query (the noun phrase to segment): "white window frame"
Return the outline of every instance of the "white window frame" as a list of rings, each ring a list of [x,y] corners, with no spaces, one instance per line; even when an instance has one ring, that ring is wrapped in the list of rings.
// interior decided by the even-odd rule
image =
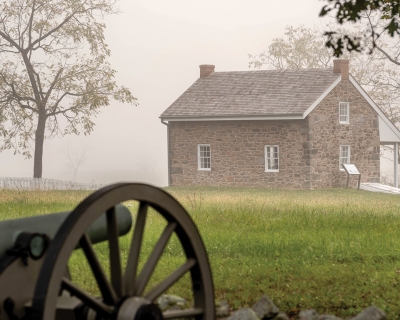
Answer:
[[[279,146],[277,145],[265,145],[264,151],[265,159],[265,172],[279,172]],[[269,155],[267,151],[268,148],[272,148],[270,147],[275,148],[276,146],[277,150],[277,153],[276,151],[277,157],[275,158],[274,156],[273,160],[277,159],[277,165],[278,169],[270,169],[268,168],[269,160]],[[275,153],[274,151],[273,153]]]
[[[342,163],[351,163],[350,160],[351,153],[351,149],[350,145],[340,145],[339,154],[339,167],[341,171],[344,171],[344,168],[342,167]],[[346,157],[342,156],[342,147],[347,147],[348,149],[348,156]],[[346,159],[346,162],[343,162],[342,159]]]
[[[198,165],[198,170],[203,171],[211,171],[211,145],[209,144],[198,144],[197,147]],[[208,147],[209,149],[209,156],[202,156],[201,153],[201,147]],[[202,159],[209,159],[209,168],[201,166],[204,165],[204,162],[202,162]]]
[[[349,124],[349,102],[339,102],[339,123],[342,124]],[[342,109],[340,108],[342,107],[346,107],[346,114],[341,114]],[[343,118],[341,121],[341,117],[345,117],[347,119],[343,120]]]

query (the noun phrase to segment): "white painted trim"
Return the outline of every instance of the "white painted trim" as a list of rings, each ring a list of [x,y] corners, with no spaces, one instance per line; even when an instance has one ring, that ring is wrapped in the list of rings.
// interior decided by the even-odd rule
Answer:
[[[198,170],[201,171],[211,171],[211,145],[209,144],[198,144],[197,147],[197,152],[198,166]],[[201,146],[208,146],[210,150],[210,168],[202,168],[201,166],[200,149]]]
[[[265,145],[264,148],[265,167],[265,172],[279,172],[279,145]],[[277,147],[278,159],[277,157],[278,163],[278,169],[268,169],[267,153],[266,151],[267,147]]]
[[[254,115],[250,116],[231,116],[233,117],[226,116],[204,117],[159,117],[164,121],[170,122],[171,121],[232,121],[255,120],[299,120],[304,119],[303,115],[300,114],[296,115],[286,115],[268,116],[262,115],[258,116]]]
[[[400,140],[400,132],[395,126],[386,116],[381,110],[374,102],[364,90],[353,77],[350,73],[349,75],[349,79],[350,81],[356,88],[361,94],[364,98],[373,108],[378,114],[381,118],[393,132]]]
[[[338,105],[339,113],[339,123],[342,124],[350,124],[349,120],[350,116],[350,104],[349,102],[345,102],[341,101],[341,103],[340,101]],[[341,114],[340,113],[340,108],[342,103],[344,104],[348,104],[345,106],[347,106],[347,110],[346,114],[347,118],[347,121],[340,121]]]
[[[341,151],[342,147],[343,147],[347,146],[348,148],[348,162],[346,163],[351,163],[351,146],[349,145],[340,145],[339,148],[339,167],[340,171],[345,171],[340,162],[341,156]]]
[[[309,113],[314,110],[317,105],[336,87],[340,82],[341,80],[341,76],[338,76],[338,77],[324,93],[306,110],[303,114],[303,119],[308,116]]]

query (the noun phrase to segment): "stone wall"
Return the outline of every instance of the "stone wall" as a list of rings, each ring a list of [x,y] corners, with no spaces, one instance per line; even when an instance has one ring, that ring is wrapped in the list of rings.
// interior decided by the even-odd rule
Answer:
[[[206,122],[202,121],[178,122],[170,122],[170,137],[171,185],[247,186],[287,188],[305,188],[304,162],[305,152],[303,146],[308,140],[308,120],[295,120],[259,121],[216,121]],[[265,172],[264,145],[279,145],[279,172]],[[199,171],[197,161],[197,144],[211,144],[211,171]]]
[[[378,115],[375,111],[355,88],[349,80],[342,80],[319,104],[308,116],[310,125],[308,151],[310,155],[310,187],[314,188],[329,187],[342,187],[346,185],[347,174],[339,169],[339,161],[340,145],[350,145],[350,162],[356,165],[361,174],[361,182],[379,182],[380,172],[380,150],[379,127]],[[349,124],[340,124],[338,120],[339,102],[349,102],[350,109]],[[355,187],[358,181],[358,176],[352,176],[350,181],[352,186]]]
[[[379,152],[379,127],[378,116],[375,112],[348,80],[342,80],[304,120],[268,120],[246,121],[201,121],[169,122],[170,142],[170,165],[171,185],[233,186],[287,188],[319,188],[344,186],[347,178],[345,172],[339,169],[339,155],[340,145],[351,145],[351,160],[361,172],[363,182],[379,182],[380,161]],[[265,172],[264,145],[279,145],[279,172]],[[211,144],[211,171],[199,171],[197,161],[197,144]],[[350,124],[339,124],[339,102],[350,102]],[[350,184],[355,185],[358,179],[353,176]]]

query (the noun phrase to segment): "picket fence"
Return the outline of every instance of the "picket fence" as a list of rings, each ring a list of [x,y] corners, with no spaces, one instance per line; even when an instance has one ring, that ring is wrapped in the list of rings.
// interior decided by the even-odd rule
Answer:
[[[25,190],[95,190],[99,189],[104,186],[103,184],[89,183],[82,183],[52,179],[33,178],[19,177],[0,177],[0,189]]]

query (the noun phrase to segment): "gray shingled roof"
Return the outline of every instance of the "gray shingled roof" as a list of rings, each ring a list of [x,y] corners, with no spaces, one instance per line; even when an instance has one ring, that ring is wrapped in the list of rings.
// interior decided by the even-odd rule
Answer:
[[[340,73],[333,73],[333,68],[327,69],[276,70],[243,71],[227,72],[215,72],[204,78],[200,78],[188,89],[168,108],[162,113],[161,118],[178,117],[207,117],[230,116],[272,115],[283,114],[287,115],[302,114],[340,77]]]

